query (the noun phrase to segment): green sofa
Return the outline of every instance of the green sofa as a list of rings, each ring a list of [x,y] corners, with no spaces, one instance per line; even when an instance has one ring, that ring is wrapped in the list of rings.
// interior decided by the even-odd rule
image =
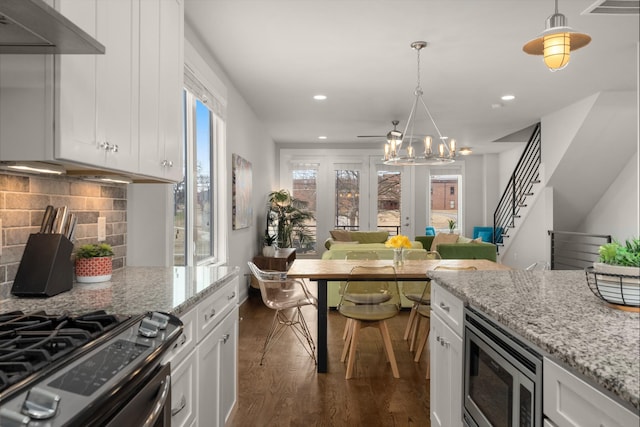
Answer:
[[[436,249],[443,259],[485,259],[496,262],[497,257],[497,250],[496,245],[489,243],[483,242],[481,243],[451,243],[439,244]],[[436,236],[416,236],[415,240],[421,243],[424,249],[430,250],[433,240]]]

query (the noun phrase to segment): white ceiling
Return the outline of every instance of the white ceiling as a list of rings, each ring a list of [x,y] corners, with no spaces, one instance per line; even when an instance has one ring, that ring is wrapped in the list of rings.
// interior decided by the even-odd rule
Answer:
[[[583,14],[596,0],[559,0],[559,12],[565,15],[571,27],[592,37],[590,45],[572,53],[570,64],[563,70],[553,73],[546,68],[541,57],[527,55],[522,50],[523,45],[544,30],[546,18],[554,12],[553,0],[359,0],[185,0],[186,22],[209,48],[211,53],[265,126],[276,143],[282,146],[305,144],[352,147],[380,146],[384,138],[357,138],[358,135],[384,135],[392,128],[391,119],[400,120],[399,128],[403,130],[411,107],[416,80],[416,52],[409,47],[412,41],[425,40],[430,44],[421,54],[422,84],[425,100],[443,134],[456,138],[459,146],[472,146],[475,153],[497,152],[513,146],[510,142],[521,142],[521,138],[509,138],[503,143],[493,142],[537,122],[542,117],[599,91],[638,90],[638,64],[639,16]],[[314,94],[326,94],[328,99],[322,102],[312,100]],[[515,94],[515,101],[500,101],[503,94]],[[327,135],[327,141],[318,141],[318,135]]]

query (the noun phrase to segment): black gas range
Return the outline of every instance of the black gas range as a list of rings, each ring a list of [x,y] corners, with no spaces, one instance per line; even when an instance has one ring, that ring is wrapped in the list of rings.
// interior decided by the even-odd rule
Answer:
[[[173,315],[155,312],[137,316],[116,316],[99,311],[77,316],[47,314],[43,312],[25,313],[19,311],[0,314],[0,427],[22,426],[37,427],[43,426],[168,425],[163,420],[170,411],[170,367],[161,365],[162,356],[182,332],[182,322]]]

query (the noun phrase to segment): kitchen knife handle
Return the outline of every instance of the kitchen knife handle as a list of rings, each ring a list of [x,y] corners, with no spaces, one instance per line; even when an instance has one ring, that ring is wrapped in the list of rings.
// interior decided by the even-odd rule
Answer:
[[[52,205],[48,205],[45,210],[40,230],[40,233],[45,233],[50,232],[50,225],[53,218],[54,208]]]

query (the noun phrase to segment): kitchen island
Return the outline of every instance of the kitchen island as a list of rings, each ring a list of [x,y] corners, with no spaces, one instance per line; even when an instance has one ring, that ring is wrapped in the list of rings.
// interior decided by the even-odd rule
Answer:
[[[205,267],[127,267],[114,272],[109,282],[90,284],[73,283],[72,290],[50,297],[27,298],[10,295],[10,286],[0,292],[0,312],[19,310],[26,312],[41,310],[53,313],[67,312],[71,314],[79,314],[94,310],[104,310],[109,313],[125,315],[133,315],[151,311],[171,312],[179,316],[188,311],[208,296],[214,293],[227,282],[238,275],[238,268],[226,266],[210,266]]]
[[[541,355],[556,362],[564,368],[576,374],[637,414],[640,409],[640,315],[610,307],[589,291],[584,271],[511,271],[448,272],[430,271],[427,275],[467,305],[477,309],[515,335],[536,347]]]

